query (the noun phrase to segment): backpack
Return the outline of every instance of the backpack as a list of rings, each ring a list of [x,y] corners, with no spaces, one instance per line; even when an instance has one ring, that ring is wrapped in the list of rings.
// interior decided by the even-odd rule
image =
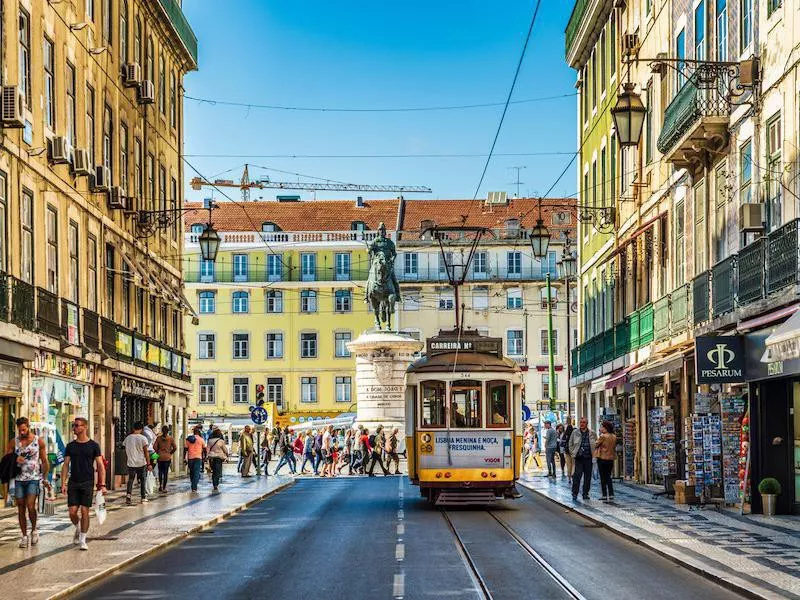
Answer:
[[[0,458],[0,482],[7,484],[13,479],[15,479],[21,472],[21,466],[17,464],[16,459],[17,458],[15,452],[11,452]]]
[[[369,443],[369,445],[374,451],[375,447],[375,441],[376,437],[375,434],[371,434],[368,439]]]

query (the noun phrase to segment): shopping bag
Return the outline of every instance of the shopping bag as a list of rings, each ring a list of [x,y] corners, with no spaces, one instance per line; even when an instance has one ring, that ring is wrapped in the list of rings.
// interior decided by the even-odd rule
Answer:
[[[147,496],[150,496],[154,494],[156,485],[156,481],[155,476],[152,471],[148,471],[148,472],[145,478],[145,491]]]
[[[95,504],[94,508],[96,517],[99,524],[102,525],[106,519],[107,515],[105,500],[105,496],[102,491],[98,491],[95,496]]]
[[[42,515],[47,516],[54,516],[55,512],[55,495],[51,487],[45,494],[42,509]]]

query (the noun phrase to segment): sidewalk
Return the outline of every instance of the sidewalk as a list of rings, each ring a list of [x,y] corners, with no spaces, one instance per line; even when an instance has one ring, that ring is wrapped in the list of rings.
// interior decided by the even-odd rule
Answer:
[[[38,546],[26,549],[18,549],[19,534],[15,516],[0,518],[0,589],[13,590],[15,594],[28,600],[65,597],[76,590],[189,535],[211,525],[292,484],[291,477],[254,477],[244,480],[236,474],[235,464],[226,465],[220,494],[211,495],[211,484],[203,477],[198,494],[191,494],[187,478],[170,485],[170,494],[154,497],[148,504],[139,504],[138,498],[132,506],[124,505],[124,492],[110,492],[107,501],[108,516],[104,524],[99,526],[93,515],[88,540],[90,551],[82,552],[72,545],[73,528],[64,505],[58,506],[54,517],[40,517],[41,536]]]
[[[593,482],[591,501],[573,501],[566,479],[549,480],[544,476],[523,473],[519,484],[607,528],[729,588],[752,597],[774,599],[800,599],[800,519],[792,516],[769,518],[758,515],[740,516],[732,511],[698,510],[675,504],[671,499],[653,497],[653,492],[642,486],[615,482],[615,501],[609,504],[599,500],[599,482]]]

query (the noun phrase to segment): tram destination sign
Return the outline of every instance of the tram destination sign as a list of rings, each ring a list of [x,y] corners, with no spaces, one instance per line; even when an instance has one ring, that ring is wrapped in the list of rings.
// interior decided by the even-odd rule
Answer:
[[[499,357],[502,356],[502,339],[485,337],[474,335],[466,335],[461,337],[449,336],[438,336],[427,339],[427,351],[429,355],[457,352],[466,352],[492,354]]]

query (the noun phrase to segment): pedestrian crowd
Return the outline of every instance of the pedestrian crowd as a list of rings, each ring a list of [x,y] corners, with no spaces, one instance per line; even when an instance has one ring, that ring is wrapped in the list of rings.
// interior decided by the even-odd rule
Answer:
[[[543,442],[533,425],[526,424],[524,434],[522,463],[525,471],[531,471],[534,464],[540,469],[539,454],[544,449],[548,478],[556,479],[559,465],[562,477],[567,479],[571,486],[573,500],[577,500],[578,494],[585,500],[590,499],[591,484],[595,470],[600,482],[601,500],[606,501],[614,500],[614,493],[612,475],[616,454],[617,439],[612,422],[603,421],[597,434],[588,427],[588,420],[584,417],[580,418],[578,427],[574,427],[571,418],[567,417],[565,423],[555,425],[549,421],[544,422]]]

